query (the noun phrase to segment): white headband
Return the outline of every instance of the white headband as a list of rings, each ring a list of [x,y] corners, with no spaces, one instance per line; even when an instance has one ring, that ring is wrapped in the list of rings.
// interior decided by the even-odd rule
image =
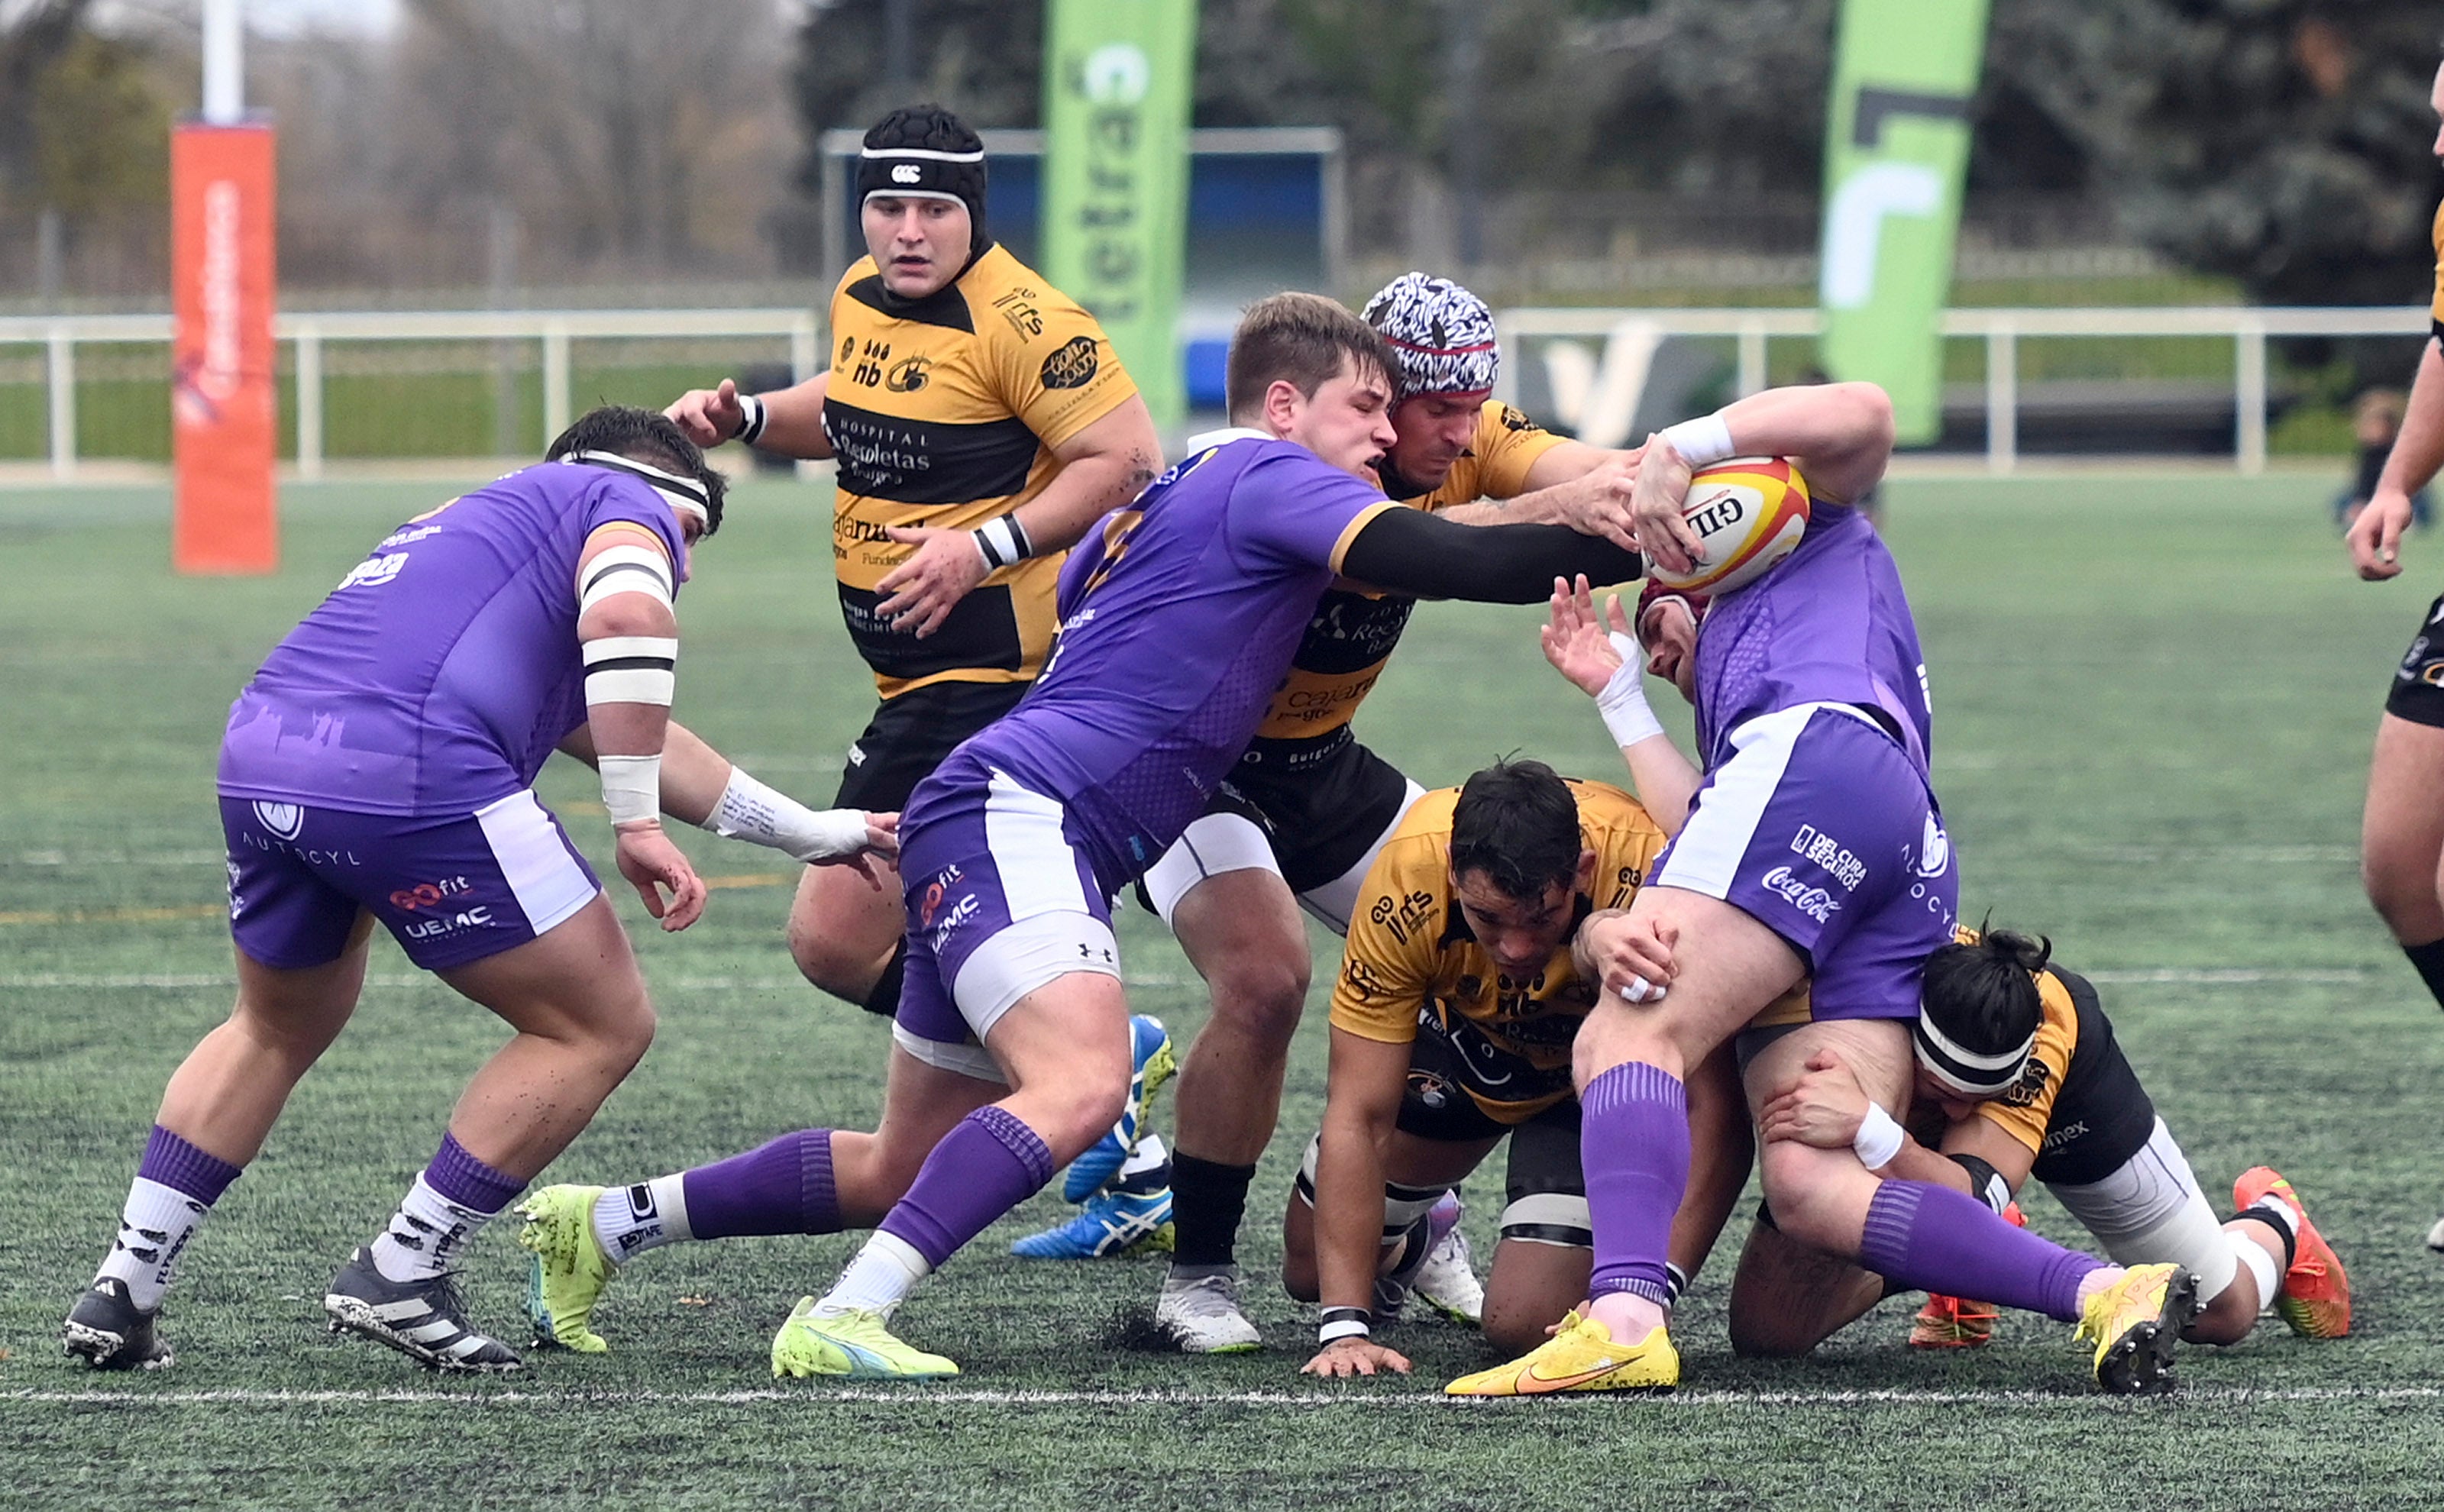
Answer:
[[[2008,1089],[2018,1078],[2032,1050],[2037,1033],[2035,1029],[2017,1048],[1990,1055],[1970,1051],[1947,1037],[1935,1026],[1922,1009],[1914,1025],[1913,1042],[1918,1062],[1944,1085],[1966,1097],[1990,1097]]]
[[[711,528],[710,493],[695,480],[683,477],[616,453],[595,451],[581,451],[565,454],[560,461],[595,466],[627,473],[648,483],[676,513],[694,518],[699,526]]]

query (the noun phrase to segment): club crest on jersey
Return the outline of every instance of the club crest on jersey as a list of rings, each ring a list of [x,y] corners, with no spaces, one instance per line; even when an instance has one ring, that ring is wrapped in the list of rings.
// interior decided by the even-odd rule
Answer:
[[[1074,338],[1044,360],[1039,374],[1041,384],[1048,390],[1068,390],[1083,388],[1093,379],[1099,369],[1099,360],[1093,337],[1081,336]]]
[[[1948,870],[1951,858],[1948,836],[1934,815],[1929,814],[1924,822],[1924,830],[1915,871],[1916,876],[1925,878],[1939,877]]]
[[[304,809],[298,804],[257,800],[251,805],[258,821],[269,834],[282,840],[296,840],[302,832],[305,816]]]

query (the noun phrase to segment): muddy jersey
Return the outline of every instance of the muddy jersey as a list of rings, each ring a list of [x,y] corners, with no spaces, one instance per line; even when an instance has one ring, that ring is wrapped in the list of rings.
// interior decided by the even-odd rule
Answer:
[[[1523,983],[1499,972],[1451,896],[1450,850],[1457,787],[1429,792],[1414,804],[1371,868],[1353,914],[1329,1012],[1333,1027],[1382,1043],[1413,1043],[1424,1035],[1445,1042],[1467,1069],[1462,1087],[1488,1116],[1505,1125],[1525,1121],[1571,1095],[1571,1046],[1579,1025],[1594,1005],[1599,985],[1577,977],[1570,949],[1577,922],[1597,910],[1628,907],[1667,839],[1634,797],[1608,784],[1572,780],[1583,842],[1598,857],[1592,892],[1576,896],[1572,929],[1542,970]]]
[[[517,471],[411,520],[381,541],[271,653],[231,708],[217,771],[219,794],[384,815],[464,816],[527,787],[559,743],[586,720],[576,578],[580,559],[597,534],[649,532],[682,568],[687,551],[672,507],[637,476],[583,464],[548,463]]]
[[[1138,392],[1093,318],[996,244],[951,284],[924,299],[906,300],[888,291],[871,256],[849,268],[830,304],[832,361],[823,414],[825,434],[839,463],[834,509],[835,565],[843,618],[884,698],[937,681],[1024,683],[1038,674],[1056,625],[1054,599],[1062,554],[1054,551],[992,572],[925,638],[893,628],[876,614],[878,582],[915,550],[886,535],[891,526],[972,529],[1033,499],[1059,470],[1052,452]]]
[[[2115,1173],[2147,1144],[2155,1125],[2156,1110],[2120,1049],[2093,986],[2082,977],[2050,966],[2035,976],[2044,1010],[2035,1042],[2020,1079],[1999,1097],[1980,1104],[1974,1116],[1993,1124],[2035,1155],[2031,1175],[2046,1185],[2089,1185]]]
[[[1358,707],[1374,687],[1406,626],[1416,600],[1405,596],[1369,592],[1353,584],[1338,583],[1322,597],[1295,653],[1289,673],[1268,705],[1245,762],[1271,772],[1292,772],[1343,743]],[[1438,489],[1399,501],[1434,512],[1484,498],[1509,499],[1526,490],[1527,476],[1536,460],[1565,439],[1539,427],[1512,406],[1490,400],[1482,407],[1474,437]]]

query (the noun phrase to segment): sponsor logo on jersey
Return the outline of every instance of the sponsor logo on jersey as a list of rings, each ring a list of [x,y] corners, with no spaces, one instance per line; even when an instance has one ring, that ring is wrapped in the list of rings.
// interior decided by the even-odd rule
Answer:
[[[389,901],[396,908],[408,912],[438,907],[447,899],[472,892],[472,885],[468,877],[461,876],[415,885],[411,888],[395,891],[389,894]]]
[[[1083,388],[1094,378],[1099,369],[1099,361],[1094,338],[1079,335],[1044,359],[1039,375],[1042,385],[1048,390],[1067,390]]]
[[[1825,889],[1816,887],[1794,876],[1787,865],[1779,865],[1767,873],[1761,880],[1763,889],[1780,897],[1802,913],[1820,923],[1827,922],[1831,913],[1839,911],[1841,904]]]
[[[478,905],[452,913],[435,914],[409,922],[401,931],[405,937],[412,939],[436,938],[469,929],[491,928],[497,923],[487,905]]]
[[[2090,1132],[2088,1124],[2083,1119],[2061,1128],[2048,1130],[2043,1140],[2043,1147],[2048,1151],[2058,1151]]]
[[[1846,891],[1853,892],[1867,876],[1868,865],[1831,837],[1807,824],[1802,824],[1791,839],[1789,849],[1823,869]]]
[[[2043,1060],[2031,1055],[2025,1064],[2019,1078],[2002,1096],[2001,1099],[2008,1107],[2031,1107],[2043,1095],[2051,1074],[2050,1067]],[[2085,1125],[2082,1123],[2063,1135],[2066,1139],[2085,1132]],[[2049,1147],[2056,1142],[2049,1134],[2046,1142]]]
[[[353,587],[368,587],[387,584],[398,577],[408,562],[408,552],[395,552],[375,557],[358,564],[349,571],[333,591],[337,592]]]
[[[888,391],[896,393],[913,393],[924,388],[928,380],[932,359],[922,356],[915,356],[903,360],[889,370],[883,385]]]

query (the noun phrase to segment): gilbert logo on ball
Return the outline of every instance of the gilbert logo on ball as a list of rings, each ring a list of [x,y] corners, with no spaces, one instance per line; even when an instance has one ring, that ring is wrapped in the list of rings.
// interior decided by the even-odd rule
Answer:
[[[1712,465],[1694,474],[1682,512],[1700,544],[1694,569],[1679,574],[1650,562],[1646,573],[1653,581],[1676,589],[1720,595],[1750,583],[1789,554],[1798,545],[1809,520],[1810,503],[1806,484],[1797,469],[1785,459],[1742,457]]]

